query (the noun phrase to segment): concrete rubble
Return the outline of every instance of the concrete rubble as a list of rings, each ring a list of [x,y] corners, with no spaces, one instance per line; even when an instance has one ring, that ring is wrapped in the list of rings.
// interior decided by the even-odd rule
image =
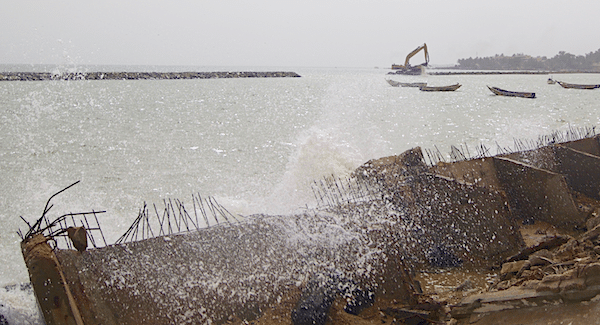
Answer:
[[[98,248],[86,248],[85,229],[65,229],[77,249],[52,249],[43,231],[35,232],[23,240],[23,252],[37,297],[48,324],[158,324],[201,323],[224,324],[489,324],[518,322],[524,324],[547,324],[569,321],[581,323],[600,316],[600,145],[598,135],[508,154],[426,165],[419,147],[399,155],[369,161],[355,171],[352,184],[369,188],[368,195],[360,197],[354,189],[351,199],[293,216],[248,216],[243,221],[179,234],[165,235]]]

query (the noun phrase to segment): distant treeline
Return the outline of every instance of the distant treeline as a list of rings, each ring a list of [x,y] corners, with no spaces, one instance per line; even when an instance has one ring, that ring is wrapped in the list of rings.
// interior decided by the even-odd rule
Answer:
[[[523,54],[515,54],[511,56],[505,56],[502,54],[491,57],[459,59],[456,68],[461,69],[486,70],[535,70],[558,71],[600,71],[600,49],[584,55],[577,56],[563,51],[551,58],[543,57],[534,57]]]

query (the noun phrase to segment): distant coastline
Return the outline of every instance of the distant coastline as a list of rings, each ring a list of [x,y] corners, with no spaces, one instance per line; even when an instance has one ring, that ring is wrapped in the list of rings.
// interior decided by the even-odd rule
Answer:
[[[207,79],[230,78],[273,78],[302,77],[294,72],[279,71],[265,72],[241,71],[243,72],[87,72],[65,73],[58,74],[46,72],[0,72],[0,81],[34,81],[57,80],[144,80],[183,79]]]
[[[503,54],[487,57],[477,57],[473,58],[459,59],[457,65],[453,68],[464,70],[512,70],[535,71],[553,71],[574,73],[589,72],[600,72],[600,49],[583,55],[575,55],[562,51],[553,57],[549,58],[544,56],[533,56],[520,53],[507,56]]]

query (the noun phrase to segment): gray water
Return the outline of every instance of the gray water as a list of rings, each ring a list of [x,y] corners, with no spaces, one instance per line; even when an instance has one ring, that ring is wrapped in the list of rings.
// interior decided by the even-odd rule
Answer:
[[[0,82],[0,177],[3,185],[0,189],[0,288],[0,313],[8,316],[11,323],[35,323],[39,321],[31,290],[20,290],[20,283],[28,283],[28,275],[20,252],[18,230],[28,228],[19,215],[31,222],[40,216],[49,197],[75,181],[82,182],[53,199],[55,215],[74,212],[107,210],[99,220],[110,245],[126,231],[144,203],[158,203],[168,197],[186,201],[194,193],[212,196],[232,213],[247,215],[255,213],[284,214],[315,205],[310,183],[329,175],[344,177],[367,160],[401,153],[416,146],[448,153],[452,144],[473,150],[483,143],[494,155],[496,146],[514,148],[514,139],[533,139],[557,131],[596,126],[599,122],[600,90],[570,90],[546,83],[547,75],[386,76],[387,69],[322,69],[290,68],[275,70],[296,71],[302,78],[178,80]],[[393,88],[386,83],[385,78],[408,82],[426,81],[431,85],[448,85],[458,82],[464,85],[455,92],[426,93],[414,88]],[[536,92],[536,100],[493,96],[486,85],[512,90]],[[553,78],[573,83],[600,83],[600,74],[564,74]]]

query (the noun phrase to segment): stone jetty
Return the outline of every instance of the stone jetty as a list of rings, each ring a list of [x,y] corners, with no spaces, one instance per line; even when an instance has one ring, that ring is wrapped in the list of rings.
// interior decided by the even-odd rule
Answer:
[[[174,79],[206,79],[229,78],[271,78],[300,77],[300,75],[294,72],[279,71],[263,72],[244,71],[242,72],[86,72],[64,73],[58,74],[47,72],[0,72],[0,81],[35,81],[58,80],[151,80]]]

